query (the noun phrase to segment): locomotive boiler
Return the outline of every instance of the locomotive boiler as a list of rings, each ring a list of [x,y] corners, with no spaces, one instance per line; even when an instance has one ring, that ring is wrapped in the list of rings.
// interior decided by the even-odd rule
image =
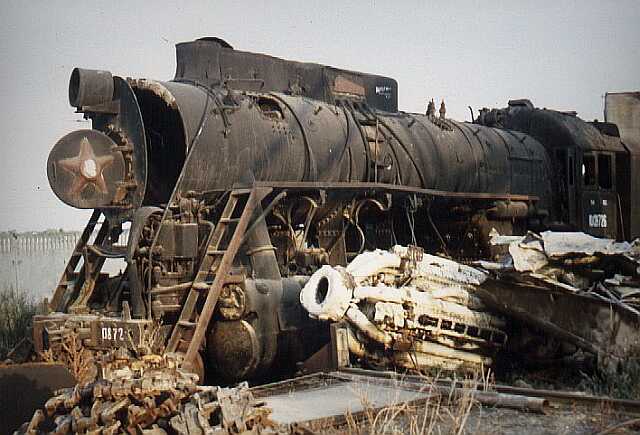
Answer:
[[[269,376],[308,358],[326,342],[328,331],[301,308],[298,295],[310,275],[324,264],[343,265],[363,251],[401,244],[418,246],[456,258],[490,257],[489,232],[495,228],[503,234],[548,228],[581,229],[600,235],[638,234],[633,187],[617,193],[624,183],[623,164],[636,164],[637,158],[616,134],[615,126],[588,124],[573,115],[536,109],[526,100],[511,101],[508,110],[483,110],[473,123],[448,120],[443,102],[438,111],[432,101],[424,115],[397,111],[397,83],[390,78],[239,51],[216,37],[178,44],[176,76],[170,81],[122,78],[105,71],[74,68],[69,85],[69,103],[92,122],[92,128],[68,133],[53,147],[46,166],[54,194],[71,207],[95,210],[68,262],[50,303],[51,313],[35,319],[34,342],[39,351],[57,346],[62,330],[72,328],[87,347],[98,351],[118,347],[141,353],[158,346],[166,352],[181,352],[196,371],[229,380]],[[105,262],[118,260],[124,267],[112,277],[102,271]],[[593,191],[581,188],[588,175],[597,177]],[[598,153],[589,161],[593,146]]]

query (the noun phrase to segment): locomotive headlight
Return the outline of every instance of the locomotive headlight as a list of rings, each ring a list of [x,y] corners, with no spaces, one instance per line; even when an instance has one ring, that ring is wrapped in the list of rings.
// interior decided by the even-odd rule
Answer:
[[[91,159],[88,159],[83,161],[80,167],[81,174],[86,178],[91,180],[96,178],[97,174],[97,166],[95,160]]]
[[[111,205],[116,197],[117,184],[125,178],[125,168],[122,154],[113,150],[116,146],[115,142],[105,134],[96,130],[87,129],[69,133],[58,141],[49,155],[47,166],[48,177],[52,190],[61,200],[70,205],[79,208],[97,208]]]
[[[80,130],[67,134],[56,143],[50,153],[47,165],[48,180],[53,191],[64,203],[77,208],[111,209],[122,218],[126,213],[130,213],[142,204],[145,193],[147,174],[147,150],[144,120],[135,93],[129,81],[105,71],[74,68],[69,81],[69,103],[77,109],[77,113],[84,113],[85,119],[91,119],[93,128]]]

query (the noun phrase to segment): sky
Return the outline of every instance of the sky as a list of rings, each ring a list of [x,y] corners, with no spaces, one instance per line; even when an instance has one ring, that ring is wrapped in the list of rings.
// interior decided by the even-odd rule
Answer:
[[[504,107],[509,99],[528,98],[538,107],[577,111],[584,120],[602,119],[604,92],[640,90],[640,7],[638,1],[421,1],[217,1],[177,2],[1,1],[0,23],[0,81],[2,148],[0,160],[0,230],[32,231],[53,228],[80,231],[91,213],[64,205],[50,190],[46,175],[46,161],[50,149],[60,137],[76,129],[91,127],[68,104],[68,78],[74,66],[110,70],[114,75],[170,80],[175,72],[175,43],[207,36],[220,36],[237,49],[389,76],[399,81],[399,109],[424,113],[428,99],[445,100],[448,118],[470,120],[468,107]]]

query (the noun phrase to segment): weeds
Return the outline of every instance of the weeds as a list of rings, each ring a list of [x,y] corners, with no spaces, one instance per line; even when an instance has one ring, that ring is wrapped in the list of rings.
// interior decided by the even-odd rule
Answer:
[[[130,336],[129,341],[130,347],[138,357],[145,355],[155,354],[162,355],[165,349],[164,336],[161,322],[155,321],[148,327],[143,329],[140,339],[139,344],[135,344]]]
[[[95,378],[97,370],[92,352],[83,346],[82,341],[77,334],[72,332],[64,337],[59,348],[54,352],[50,349],[43,352],[41,356],[44,361],[54,363],[60,363],[66,366],[72,374],[78,383],[82,383],[91,381]]]
[[[615,370],[603,370],[590,375],[584,374],[580,387],[589,391],[596,395],[603,395],[615,398],[628,399],[636,400],[640,399],[640,345],[628,354],[626,358],[621,362]]]
[[[9,352],[23,339],[28,339],[31,335],[32,318],[36,313],[37,304],[23,292],[10,287],[0,291],[0,361],[4,360]]]
[[[386,407],[375,408],[366,394],[361,394],[360,401],[364,409],[356,414],[347,411],[344,416],[344,424],[337,428],[314,428],[322,433],[375,434],[407,434],[411,435],[426,434],[463,434],[467,429],[468,419],[476,402],[475,392],[480,382],[475,378],[462,382],[463,389],[453,389],[448,392],[437,386],[437,379],[431,379],[420,391],[426,396],[418,401],[406,402],[399,398]],[[398,390],[403,389],[403,380],[397,380],[395,386]]]

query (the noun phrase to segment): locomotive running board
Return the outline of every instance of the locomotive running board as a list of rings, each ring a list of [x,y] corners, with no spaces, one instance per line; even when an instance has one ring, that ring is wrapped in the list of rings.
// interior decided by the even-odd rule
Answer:
[[[537,202],[540,198],[534,195],[495,193],[473,192],[456,192],[397,185],[385,183],[367,182],[292,182],[270,181],[256,181],[252,184],[254,188],[271,188],[275,190],[308,190],[331,191],[372,191],[381,193],[400,194],[414,194],[420,196],[439,198],[446,198],[470,200],[495,200],[516,201]],[[223,192],[226,190],[211,190],[203,193]]]

